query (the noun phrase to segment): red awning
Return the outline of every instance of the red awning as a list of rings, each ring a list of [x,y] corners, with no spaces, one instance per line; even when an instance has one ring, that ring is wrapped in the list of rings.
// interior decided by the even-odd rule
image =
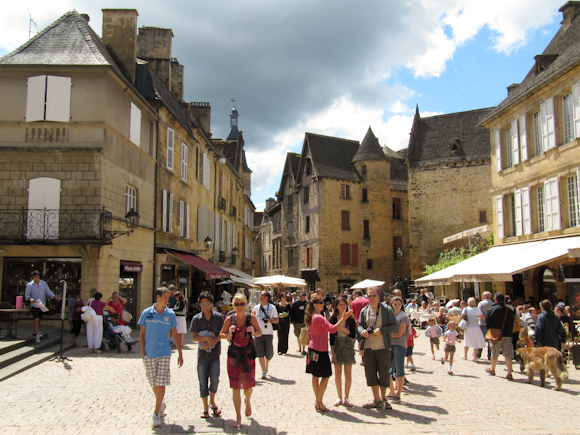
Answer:
[[[218,279],[226,279],[230,277],[230,273],[216,265],[198,256],[190,254],[183,253],[175,251],[168,250],[168,253],[188,263],[201,271],[205,273],[205,280]]]

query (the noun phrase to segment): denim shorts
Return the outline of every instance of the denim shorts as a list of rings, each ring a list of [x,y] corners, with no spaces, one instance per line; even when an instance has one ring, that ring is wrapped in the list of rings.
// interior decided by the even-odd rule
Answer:
[[[405,359],[407,350],[406,347],[401,346],[397,345],[392,345],[391,348],[392,355],[391,362],[391,374],[395,374],[395,377],[398,378],[405,376],[404,367]]]
[[[198,377],[200,389],[200,397],[203,398],[208,397],[210,393],[215,394],[217,391],[219,383],[220,367],[220,359],[218,356],[217,358],[207,359],[198,358],[197,371],[198,369]]]

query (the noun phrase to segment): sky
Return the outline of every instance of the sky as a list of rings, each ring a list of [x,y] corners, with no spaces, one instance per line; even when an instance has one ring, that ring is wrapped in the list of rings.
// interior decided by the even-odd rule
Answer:
[[[287,151],[301,153],[305,133],[309,132],[362,141],[369,125],[382,144],[398,151],[407,147],[412,120],[417,105],[422,117],[496,106],[507,96],[506,87],[522,80],[534,63],[534,56],[541,53],[560,27],[562,16],[558,9],[566,0],[366,0],[360,3],[349,0],[294,0],[285,2],[268,0],[164,0],[117,0],[109,2],[98,0],[24,0],[5,4],[0,19],[0,56],[9,53],[29,39],[29,28],[41,30],[71,9],[90,15],[90,26],[101,36],[102,8],[134,8],[139,12],[138,25],[173,29],[172,56],[185,66],[184,97],[186,101],[209,101],[212,109],[211,130],[214,138],[225,138],[229,131],[229,115],[234,103],[239,113],[239,129],[243,132],[248,163],[252,171],[252,198],[257,210],[263,209],[265,200],[277,193]]]

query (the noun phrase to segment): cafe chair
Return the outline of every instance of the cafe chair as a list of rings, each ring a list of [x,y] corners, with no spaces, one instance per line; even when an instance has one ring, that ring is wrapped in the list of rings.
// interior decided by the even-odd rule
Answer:
[[[14,337],[17,333],[17,320],[11,316],[11,314],[7,312],[0,312],[0,332],[4,323],[6,325],[7,333],[6,335],[7,337],[11,330]],[[0,302],[0,309],[11,309],[14,307],[10,303],[6,302]]]

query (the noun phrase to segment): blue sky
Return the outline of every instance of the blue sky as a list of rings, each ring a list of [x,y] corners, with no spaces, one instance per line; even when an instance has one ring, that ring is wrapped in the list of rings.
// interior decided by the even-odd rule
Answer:
[[[477,109],[496,105],[505,98],[507,85],[521,81],[558,29],[563,15],[557,11],[565,0],[408,0],[401,1],[299,0],[282,3],[269,0],[246,0],[242,2],[227,0],[165,0],[161,9],[157,0],[117,0],[113,2],[98,0],[25,0],[5,4],[0,19],[0,56],[9,52],[28,40],[29,11],[40,30],[71,9],[90,14],[90,26],[101,35],[101,8],[136,8],[139,14],[138,25],[171,28],[174,34],[172,55],[185,67],[185,101],[208,101],[212,108],[212,132],[214,138],[226,138],[229,128],[229,114],[234,98],[240,115],[239,126],[244,134],[248,163],[253,172],[252,200],[259,211],[278,188],[287,151],[300,152],[305,131],[361,141],[370,125],[382,144],[397,150],[406,147],[416,103],[423,116]]]

